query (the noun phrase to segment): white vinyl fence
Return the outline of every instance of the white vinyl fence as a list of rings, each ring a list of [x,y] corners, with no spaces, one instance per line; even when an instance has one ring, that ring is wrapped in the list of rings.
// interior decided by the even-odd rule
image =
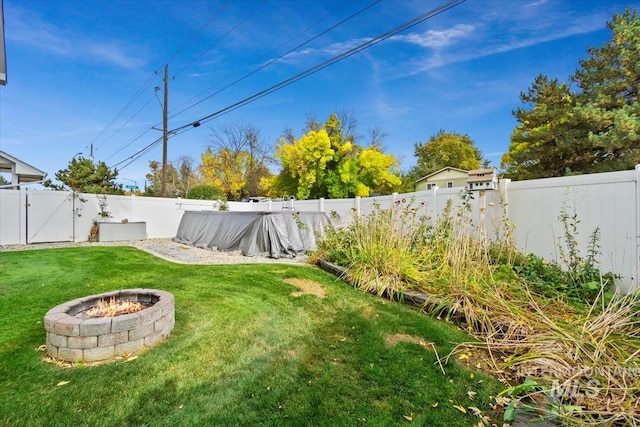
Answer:
[[[572,235],[578,243],[582,256],[586,256],[590,236],[597,230],[602,271],[612,271],[620,276],[619,286],[624,292],[640,287],[638,279],[640,268],[640,164],[635,170],[514,182],[502,180],[498,191],[474,192],[468,202],[474,223],[483,225],[490,239],[503,231],[505,222],[512,225],[514,242],[520,250],[534,253],[545,258],[560,261],[559,249],[566,243],[564,224],[559,218],[563,211],[574,217],[578,232]],[[0,190],[0,245],[8,245],[66,241],[87,241],[92,222],[99,218],[100,208],[97,195],[21,189],[19,190]],[[435,221],[450,200],[456,206],[463,204],[462,189],[458,188],[434,189],[425,191],[368,198],[270,201],[250,203],[228,202],[230,212],[251,210],[272,211],[287,209],[298,211],[326,211],[334,225],[340,227],[348,225],[355,215],[365,215],[376,208],[385,209],[395,204],[416,207],[426,220]],[[174,238],[184,211],[189,210],[211,210],[219,208],[219,201],[206,201],[109,195],[106,208],[112,215],[111,222],[146,222],[147,238]]]

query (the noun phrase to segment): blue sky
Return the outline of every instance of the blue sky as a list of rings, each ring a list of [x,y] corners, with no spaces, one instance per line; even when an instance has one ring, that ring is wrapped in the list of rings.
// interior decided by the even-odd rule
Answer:
[[[150,160],[162,161],[162,144],[131,162],[129,158],[161,137],[162,110],[162,76],[165,63],[169,65],[169,129],[175,129],[207,116],[311,68],[446,3],[428,0],[383,0],[334,29],[226,89],[220,90],[367,6],[374,0],[241,0],[223,1],[135,0],[4,0],[6,52],[8,84],[0,87],[0,149],[48,173],[51,178],[79,151],[87,158],[93,142],[95,159],[120,168],[120,183],[143,185]],[[515,124],[511,111],[521,106],[518,95],[529,87],[538,73],[566,82],[590,46],[600,46],[611,38],[605,23],[627,6],[640,10],[640,1],[594,0],[468,0],[436,16],[284,88],[169,139],[168,157],[171,162],[186,154],[197,162],[211,140],[212,129],[242,123],[254,125],[270,148],[288,127],[299,137],[309,114],[323,121],[333,112],[349,111],[357,117],[359,134],[377,126],[386,132],[385,151],[398,156],[405,171],[415,164],[414,143],[426,141],[440,129],[469,135],[494,166],[499,166]]]

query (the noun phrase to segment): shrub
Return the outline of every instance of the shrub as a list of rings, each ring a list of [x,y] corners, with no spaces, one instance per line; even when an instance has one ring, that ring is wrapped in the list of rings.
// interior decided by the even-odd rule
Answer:
[[[224,191],[214,186],[208,185],[199,185],[195,186],[189,190],[186,196],[187,199],[210,200],[226,200],[226,197]]]

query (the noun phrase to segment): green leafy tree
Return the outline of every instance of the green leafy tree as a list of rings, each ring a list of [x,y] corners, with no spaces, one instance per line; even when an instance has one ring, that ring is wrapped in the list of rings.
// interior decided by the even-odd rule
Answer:
[[[517,109],[514,114],[519,123],[512,135],[509,151],[503,156],[502,165],[506,177],[522,179],[631,169],[640,162],[640,101],[638,97],[640,90],[640,19],[635,11],[629,8],[622,15],[614,14],[612,21],[606,23],[612,34],[611,40],[598,48],[592,47],[587,50],[589,57],[579,61],[580,68],[569,78],[579,89],[573,92],[566,84],[561,84],[544,76],[538,76],[527,94],[521,94],[521,100],[529,107]]]
[[[102,161],[95,163],[90,159],[82,157],[73,157],[67,168],[62,169],[55,173],[55,178],[60,183],[54,183],[52,180],[48,179],[42,184],[46,187],[61,191],[67,191],[69,190],[77,192],[99,194],[124,194],[121,185],[115,182],[118,175],[117,169],[111,169]]]
[[[352,115],[347,115],[349,126],[346,132],[338,115],[333,113],[321,127],[314,119],[308,119],[307,132],[299,140],[288,131],[276,146],[276,157],[281,161],[282,169],[280,174],[272,180],[272,195],[295,195],[298,199],[321,198],[343,198],[357,196],[368,196],[372,193],[386,194],[392,192],[401,182],[399,176],[397,159],[391,155],[384,154],[380,145],[363,148],[355,143],[355,121]]]
[[[417,164],[412,170],[409,175],[416,179],[430,174],[446,167],[453,167],[468,170],[478,169],[485,162],[480,151],[475,145],[474,141],[467,135],[439,130],[435,135],[431,136],[427,142],[414,144],[414,154],[417,160]]]

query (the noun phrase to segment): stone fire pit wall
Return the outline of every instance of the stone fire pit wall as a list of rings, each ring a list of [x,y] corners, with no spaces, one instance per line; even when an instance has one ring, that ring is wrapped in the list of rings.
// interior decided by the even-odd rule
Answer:
[[[57,306],[48,311],[44,318],[47,354],[55,359],[73,362],[80,361],[90,363],[112,360],[116,357],[129,355],[154,346],[163,338],[169,335],[175,324],[173,295],[169,292],[151,289],[128,289],[80,298]],[[114,295],[118,301],[126,300],[151,305],[135,313],[119,315],[114,317],[84,318],[82,313],[100,302],[101,298],[107,301]]]

